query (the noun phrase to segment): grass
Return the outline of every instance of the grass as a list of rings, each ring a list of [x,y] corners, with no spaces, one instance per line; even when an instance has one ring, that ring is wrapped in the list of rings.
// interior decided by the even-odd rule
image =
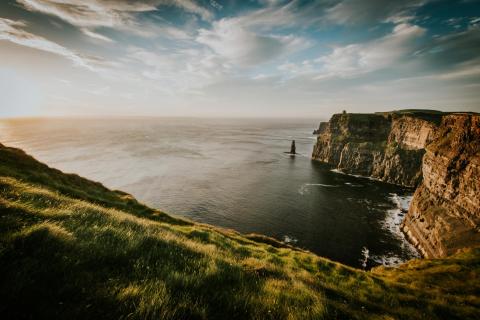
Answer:
[[[377,112],[374,114],[392,115],[395,117],[409,116],[427,121],[436,124],[437,126],[440,125],[442,117],[449,114],[449,112],[444,112],[436,110],[426,109],[403,109],[399,110],[396,110],[388,112]]]
[[[479,282],[480,249],[471,249],[446,259],[432,260],[414,260],[397,269],[379,268],[368,271],[354,269],[260,235],[243,235],[236,232],[173,217],[141,204],[128,194],[111,190],[75,175],[67,175],[43,165],[21,151],[0,145],[0,313],[3,319],[22,318],[183,319],[476,319],[480,313]]]

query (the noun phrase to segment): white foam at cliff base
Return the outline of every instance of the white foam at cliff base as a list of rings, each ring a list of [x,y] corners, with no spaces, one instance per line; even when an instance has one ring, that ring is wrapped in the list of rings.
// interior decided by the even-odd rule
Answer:
[[[283,240],[283,242],[289,244],[289,243],[293,243],[294,244],[298,242],[298,239],[295,238],[287,235],[284,235]]]
[[[419,253],[412,244],[410,244],[403,233],[400,228],[402,222],[408,209],[413,196],[412,195],[404,196],[400,196],[395,193],[391,193],[389,198],[396,206],[396,208],[388,210],[386,217],[382,224],[382,226],[397,238],[400,242],[402,247],[408,251],[413,257],[420,257]],[[384,255],[382,256],[378,256],[372,257],[373,260],[387,266],[395,266],[403,262],[403,259],[395,255]]]
[[[404,260],[395,255],[383,255],[381,256],[372,256],[371,259],[377,263],[382,265],[385,266],[391,267],[395,267],[405,262]]]
[[[329,171],[336,173],[337,173],[354,177],[359,178],[367,179],[369,180],[383,182],[382,180],[368,176],[358,175],[354,174],[346,173],[338,169],[332,169]]]
[[[400,196],[394,193],[391,193],[389,198],[396,206],[396,208],[387,211],[387,215],[384,221],[383,226],[387,229],[398,238],[403,241],[404,236],[400,229],[400,226],[404,218],[405,213],[407,212],[411,201],[413,197],[412,195],[404,196]]]
[[[363,247],[362,250],[362,260],[361,260],[363,268],[366,268],[369,257],[369,251],[367,247]]]
[[[412,195],[406,196],[400,196],[394,193],[390,193],[391,197],[389,198],[398,206],[396,207],[402,210],[407,211],[408,211],[409,207],[413,197]]]
[[[348,185],[352,187],[364,187],[363,185],[351,183],[350,182],[346,182],[345,185]]]
[[[305,183],[298,189],[299,194],[303,195],[307,192],[309,191],[309,187],[314,186],[331,188],[332,187],[339,187],[339,185],[333,185],[317,183]]]

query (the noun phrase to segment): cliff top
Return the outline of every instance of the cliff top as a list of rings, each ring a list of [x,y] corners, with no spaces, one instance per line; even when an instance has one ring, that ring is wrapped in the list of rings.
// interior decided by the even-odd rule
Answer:
[[[147,318],[250,319],[287,319],[330,318],[356,319],[387,318],[424,319],[454,318],[463,319],[474,318],[480,311],[480,298],[476,294],[480,289],[480,249],[471,249],[448,259],[411,261],[398,269],[378,268],[367,272],[342,265],[260,235],[242,235],[236,232],[176,218],[142,204],[124,192],[110,190],[98,183],[48,167],[18,149],[0,146],[0,291],[1,301],[0,310],[5,318],[124,318],[143,319]]]
[[[385,112],[375,112],[382,114],[382,113],[391,114],[393,113],[398,114],[444,114],[444,112],[438,110],[426,109],[399,109],[401,110],[396,110]]]
[[[334,114],[331,119],[341,119],[346,116],[349,121],[362,122],[366,122],[373,118],[378,117],[390,118],[391,117],[399,117],[406,116],[421,119],[430,122],[432,122],[438,125],[441,123],[443,117],[447,115],[458,114],[466,114],[477,115],[480,113],[470,112],[445,112],[436,110],[426,109],[403,109],[397,110],[383,112],[365,113],[350,113],[346,112]]]

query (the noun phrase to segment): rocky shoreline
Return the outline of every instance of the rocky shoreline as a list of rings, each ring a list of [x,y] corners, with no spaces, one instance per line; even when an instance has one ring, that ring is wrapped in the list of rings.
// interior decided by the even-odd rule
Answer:
[[[345,113],[333,115],[329,122],[323,122],[315,132],[318,136],[312,155],[313,160],[324,162],[345,173],[367,176],[386,182],[409,187],[417,187],[408,212],[402,224],[402,230],[424,257],[431,258],[442,257],[453,254],[459,249],[480,245],[480,115],[471,113],[445,113],[427,110],[404,110],[391,112],[368,114],[355,114]]]

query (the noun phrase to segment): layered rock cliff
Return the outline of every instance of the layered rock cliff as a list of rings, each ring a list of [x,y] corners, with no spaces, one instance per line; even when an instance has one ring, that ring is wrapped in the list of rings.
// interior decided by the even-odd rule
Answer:
[[[402,229],[410,240],[422,253],[425,257],[442,257],[455,253],[458,249],[480,245],[480,115],[461,113],[448,114],[437,112],[416,111],[369,114],[336,114],[323,126],[324,130],[319,134],[313,153],[312,158],[329,164],[343,172],[368,176],[387,182],[408,186],[417,186],[409,211],[402,225]]]
[[[421,161],[427,144],[432,141],[435,135],[435,130],[442,114],[437,112],[430,113],[419,111],[417,112],[396,112],[369,114],[352,114],[346,113],[333,115],[328,123],[323,123],[318,127],[323,129],[319,134],[312,156],[312,159],[327,163],[346,173],[368,176],[387,182],[407,186],[416,186],[421,180]]]
[[[427,145],[422,167],[423,175],[423,182],[417,189],[402,227],[409,238],[426,257],[442,257],[455,253],[459,248],[470,247],[480,244],[480,115],[464,114],[452,114],[444,117],[442,123],[438,129],[438,138],[431,143]]]

